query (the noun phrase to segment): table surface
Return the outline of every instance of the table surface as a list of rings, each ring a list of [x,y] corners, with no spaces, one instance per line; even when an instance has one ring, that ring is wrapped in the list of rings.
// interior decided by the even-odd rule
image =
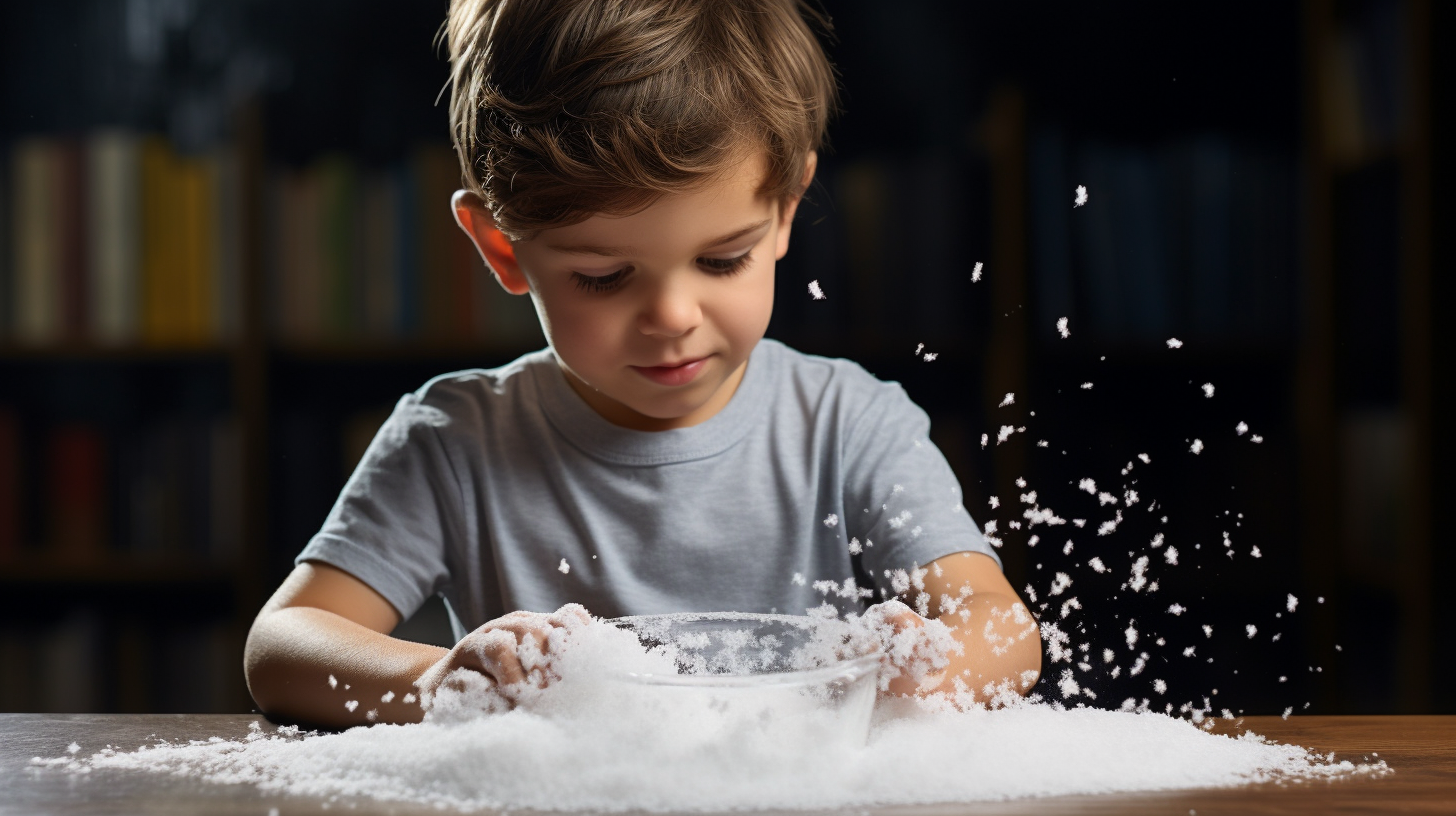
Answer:
[[[869,811],[880,816],[939,816],[951,814],[1197,814],[1456,813],[1456,716],[1310,716],[1302,717],[1247,717],[1234,729],[1221,722],[1223,732],[1245,728],[1282,742],[1291,742],[1358,762],[1378,753],[1394,772],[1380,777],[1355,777],[1331,782],[1271,783],[1225,789],[1062,797],[941,806],[884,808]],[[245,786],[221,786],[180,778],[113,771],[76,775],[31,766],[32,756],[60,757],[69,743],[140,745],[153,735],[171,740],[243,737],[253,721],[271,730],[269,722],[257,715],[64,715],[0,714],[0,814],[58,815],[210,813],[264,816],[275,807],[279,815],[324,813],[377,814],[440,813],[432,808],[368,802],[329,805],[325,800],[265,795]]]

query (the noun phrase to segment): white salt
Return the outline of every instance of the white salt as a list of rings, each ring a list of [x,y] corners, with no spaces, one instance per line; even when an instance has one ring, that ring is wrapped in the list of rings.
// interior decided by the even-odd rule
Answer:
[[[1245,422],[1241,421],[1236,425],[1236,435],[1242,436],[1244,434],[1249,430],[1249,426]]]
[[[1056,327],[1060,335],[1064,339],[1070,338],[1069,322],[1069,318],[1065,317],[1061,317],[1056,322]]]
[[[823,292],[818,280],[813,280],[808,285],[808,290],[814,300],[822,300],[826,298],[825,294]]]
[[[1183,347],[1183,342],[1176,338],[1169,338],[1166,342],[1168,348],[1173,349],[1177,349]]]
[[[1170,546],[1164,553],[1164,557],[1166,562],[1171,565],[1178,565],[1178,551],[1175,546]]]
[[[395,693],[392,691],[387,691],[381,698],[381,702],[386,704],[392,702],[395,697]]]
[[[565,558],[562,558],[557,568],[561,573],[566,574],[570,573],[570,567]]]
[[[1074,207],[1080,207],[1086,204],[1088,200],[1088,195],[1087,188],[1083,185],[1077,185],[1075,192]]]
[[[1195,438],[1190,447],[1190,452],[1196,455],[1201,453],[1204,448],[1204,445],[1200,439]]]
[[[1095,496],[1097,492],[1096,482],[1090,478],[1084,478],[1080,480],[1078,485],[1079,489]]]
[[[1145,464],[1150,464],[1151,461],[1149,455],[1145,453],[1140,453],[1137,458]]]
[[[935,361],[938,357],[938,353],[930,353],[928,352],[923,355],[922,359],[927,362]]]
[[[1287,594],[1286,608],[1289,613],[1294,613],[1299,602],[1296,596],[1292,594]]]
[[[1215,392],[1215,388],[1213,384],[1209,383],[1205,383],[1202,387],[1205,397],[1212,398]]]
[[[997,407],[1005,407],[1014,404],[1015,400],[1015,394],[1009,391],[1003,398]]]
[[[988,503],[991,508],[994,509],[998,508],[1000,503],[999,498],[995,496],[992,496],[988,498]]]
[[[1254,638],[1257,634],[1257,626],[1250,624],[1245,627],[1247,634],[1248,638],[1250,639]]]
[[[1090,382],[1085,382],[1081,384],[1080,388],[1083,390],[1091,390],[1093,387],[1093,383],[1089,381]]]
[[[989,438],[988,434],[983,433],[981,437],[981,446],[983,449],[986,448],[989,442]]]
[[[1088,564],[1094,571],[1100,574],[1106,572],[1107,568],[1100,558],[1101,557],[1094,557],[1088,560]]]
[[[983,262],[977,261],[974,266],[971,277],[971,282],[979,282],[981,279],[983,267]]]
[[[328,677],[328,682],[331,689],[336,689],[338,685],[338,681],[334,675],[330,674]]]
[[[1264,438],[1260,435],[1255,434],[1251,436],[1250,441],[1256,444],[1261,444]]]
[[[824,526],[832,528],[837,526],[839,522],[839,517],[833,513],[829,513],[823,521]]]
[[[1174,603],[1169,607],[1168,612],[1176,616],[1181,616],[1187,609],[1180,604]]]

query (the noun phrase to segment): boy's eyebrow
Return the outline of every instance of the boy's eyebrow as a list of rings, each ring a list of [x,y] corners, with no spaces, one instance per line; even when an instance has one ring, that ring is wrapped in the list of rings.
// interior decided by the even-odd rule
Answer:
[[[636,249],[631,247],[590,245],[586,244],[561,245],[557,244],[547,244],[548,248],[555,251],[568,254],[599,255],[604,256],[623,256],[636,254]],[[770,223],[771,219],[765,219],[729,233],[705,243],[703,247],[714,247],[729,242],[760,229]]]

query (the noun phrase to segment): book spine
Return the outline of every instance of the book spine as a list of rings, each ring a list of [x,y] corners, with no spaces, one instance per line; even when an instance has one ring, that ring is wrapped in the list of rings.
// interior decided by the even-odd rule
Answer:
[[[137,336],[138,300],[140,258],[141,207],[139,143],[133,135],[119,131],[102,131],[91,138],[88,155],[89,179],[88,199],[91,236],[87,285],[91,295],[89,335],[102,345],[119,345],[134,342]]]
[[[395,274],[399,223],[397,190],[390,175],[374,172],[364,181],[359,219],[359,260],[363,277],[363,304],[365,333],[372,338],[385,339],[393,336],[397,327],[395,316],[398,310],[397,278]]]
[[[0,409],[0,563],[17,558],[20,554],[21,544],[22,522],[20,517],[22,505],[20,493],[21,475],[20,428],[18,417],[13,411]]]
[[[107,526],[105,502],[106,480],[105,444],[100,430],[90,424],[61,425],[52,430],[49,448],[49,472],[50,546],[55,556],[66,563],[87,563],[97,561],[104,551]]]
[[[60,265],[61,336],[72,343],[84,340],[87,334],[89,297],[87,288],[88,246],[89,231],[87,225],[85,153],[81,142],[68,138],[58,144],[55,186],[55,217]]]
[[[209,175],[212,180],[209,229],[211,239],[207,261],[211,301],[208,311],[211,330],[208,340],[218,343],[234,343],[241,335],[241,280],[242,236],[241,180],[237,153],[229,146],[222,146],[208,156]]]
[[[17,144],[12,157],[14,193],[12,213],[14,254],[13,277],[13,323],[16,340],[30,344],[47,344],[59,338],[61,326],[59,232],[56,187],[58,152],[55,143],[42,139],[27,139]]]

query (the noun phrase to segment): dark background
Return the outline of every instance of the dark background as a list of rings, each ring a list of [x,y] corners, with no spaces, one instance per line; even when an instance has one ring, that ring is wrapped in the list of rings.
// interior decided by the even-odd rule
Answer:
[[[1434,47],[1456,12],[1430,0],[1184,3],[966,2],[830,2],[845,104],[784,262],[770,334],[808,352],[847,357],[904,386],[927,413],[977,520],[997,519],[1008,576],[1037,595],[1038,616],[1067,630],[1076,658],[1046,667],[1040,693],[1062,700],[1057,682],[1070,669],[1086,705],[1117,706],[1127,698],[1252,713],[1456,712],[1456,616],[1441,602],[1452,559],[1452,521],[1435,510],[1452,485],[1449,352],[1439,327],[1450,290],[1452,155],[1450,60]],[[432,43],[445,3],[320,0],[57,0],[0,7],[0,210],[0,711],[230,711],[249,707],[239,662],[246,625],[326,514],[361,448],[396,399],[442,371],[501,364],[540,344],[526,304],[479,292],[482,316],[443,329],[431,284],[388,325],[369,323],[367,296],[329,290],[343,305],[315,325],[291,319],[295,282],[332,263],[344,280],[371,257],[369,229],[356,220],[321,256],[290,245],[308,190],[385,190],[404,177],[421,198],[418,259],[399,262],[424,281],[464,256],[435,186],[446,141],[445,63]],[[26,145],[72,146],[111,128],[154,138],[176,157],[231,156],[227,256],[234,259],[216,332],[184,337],[146,333],[107,342],[70,323],[40,338],[24,328],[25,231],[22,156]],[[1074,525],[1015,529],[1027,490]],[[430,606],[403,633],[440,639],[439,607]],[[1119,500],[1106,507],[1077,487],[1087,477]],[[1127,585],[1141,555],[1157,591]],[[1094,529],[1119,509],[1126,519],[1106,538]],[[1048,596],[1055,572],[1075,579],[1066,594]],[[1075,186],[1088,186],[1087,206],[1072,207]],[[997,444],[1000,426],[1026,429]],[[1119,677],[1100,654],[1116,649]]]

